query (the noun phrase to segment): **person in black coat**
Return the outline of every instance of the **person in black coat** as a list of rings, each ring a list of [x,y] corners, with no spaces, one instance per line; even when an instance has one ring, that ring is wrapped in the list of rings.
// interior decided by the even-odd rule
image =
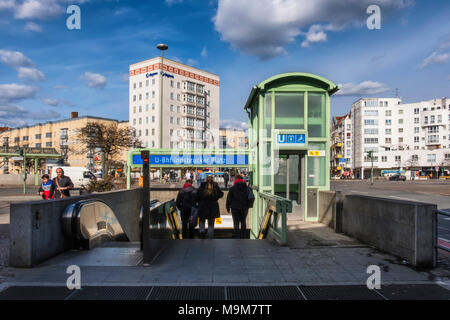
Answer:
[[[57,168],[56,170],[57,176],[52,180],[52,184],[50,189],[49,198],[52,199],[54,195],[54,199],[65,198],[70,197],[70,189],[74,188],[74,186],[70,178],[70,177],[64,175],[64,172],[62,168]]]
[[[226,188],[228,188],[229,176],[228,171],[225,171],[223,176],[224,182],[225,189]]]
[[[208,238],[212,239],[214,235],[214,229],[215,219],[220,217],[220,212],[219,207],[218,200],[223,197],[224,193],[220,189],[217,183],[213,181],[213,177],[209,175],[206,180],[206,182],[202,182],[198,190],[197,195],[197,201],[199,205],[198,211],[199,221],[200,236],[202,239],[206,237],[205,225],[205,221],[208,220]]]
[[[249,200],[249,193],[249,189],[246,183],[240,175],[236,175],[235,178],[234,185],[230,189],[227,196],[226,205],[227,211],[232,213],[233,222],[234,228],[234,238],[246,238],[246,219],[248,214],[248,210],[250,205]],[[239,233],[239,224],[241,228]]]
[[[192,227],[188,227],[188,223],[191,215],[191,210],[196,204],[197,193],[197,189],[192,186],[192,180],[188,179],[185,183],[182,190],[180,190],[177,196],[176,203],[177,208],[181,211],[182,231],[182,235],[183,239],[193,238],[194,228]]]

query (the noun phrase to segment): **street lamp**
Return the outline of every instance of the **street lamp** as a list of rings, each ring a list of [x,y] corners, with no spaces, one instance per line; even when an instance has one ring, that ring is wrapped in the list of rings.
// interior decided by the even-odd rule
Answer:
[[[161,52],[161,61],[160,82],[160,148],[162,148],[163,138],[163,110],[163,85],[164,67],[163,69],[164,61],[164,51],[168,49],[168,45],[162,43],[157,45],[157,50],[158,48]]]

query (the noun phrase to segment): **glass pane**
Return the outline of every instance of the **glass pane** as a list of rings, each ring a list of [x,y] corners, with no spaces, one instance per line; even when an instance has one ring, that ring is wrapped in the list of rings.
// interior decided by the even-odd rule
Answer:
[[[261,167],[263,178],[263,186],[271,186],[272,169],[271,158],[271,154],[272,150],[270,141],[264,144],[264,155],[263,153],[264,158],[261,163]]]
[[[301,184],[300,177],[300,171],[299,163],[300,159],[299,155],[290,155],[288,160],[286,155],[279,155],[278,171],[274,175],[275,190],[275,194],[282,197],[287,198],[287,164],[289,160],[289,199],[294,201],[294,205],[300,203],[299,196],[299,192]]]
[[[264,127],[266,131],[266,138],[270,138],[271,137],[272,125],[272,93],[267,93],[265,97],[265,103],[264,122]]]
[[[275,95],[275,129],[304,129],[304,93],[279,93]]]
[[[326,176],[328,173],[326,170],[326,157],[314,157],[308,156],[308,187],[321,186],[326,186]],[[325,150],[326,144],[324,143],[314,143],[309,145],[309,150],[318,150],[320,151]]]
[[[326,97],[325,93],[308,93],[308,131],[309,137],[326,137]]]

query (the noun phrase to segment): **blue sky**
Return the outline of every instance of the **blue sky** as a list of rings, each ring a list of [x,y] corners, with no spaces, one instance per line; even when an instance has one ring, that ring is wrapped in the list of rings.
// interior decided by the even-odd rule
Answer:
[[[306,0],[155,0],[149,1],[86,0],[0,0],[0,126],[17,126],[50,120],[68,118],[73,110],[81,114],[128,120],[128,65],[160,54],[155,45],[161,42],[169,44],[167,57],[221,75],[221,120],[224,125],[240,127],[247,120],[243,107],[252,86],[273,75],[284,72],[299,71],[319,74],[343,86],[342,94],[332,99],[332,115],[342,115],[349,111],[351,103],[362,97],[394,97],[396,87],[406,103],[450,95],[450,2],[445,0],[424,1],[420,0],[318,0],[313,2]],[[371,4],[380,4],[382,23],[380,30],[369,30],[366,26],[366,8]],[[81,10],[81,30],[67,30],[65,9],[71,4],[77,4]]]

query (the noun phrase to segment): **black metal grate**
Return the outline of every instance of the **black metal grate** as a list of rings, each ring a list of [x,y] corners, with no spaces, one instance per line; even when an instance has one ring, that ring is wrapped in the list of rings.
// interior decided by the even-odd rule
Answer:
[[[225,300],[225,291],[224,287],[188,287],[163,286],[159,287],[154,287],[150,295],[149,300]]]
[[[240,287],[227,287],[227,296],[228,300],[304,300],[298,288],[294,286],[270,286],[262,287],[242,286]]]
[[[15,287],[10,287],[0,292],[0,300],[63,300],[73,292],[65,287],[54,287],[50,286],[46,287],[40,286],[13,286]]]
[[[385,300],[378,293],[368,289],[366,286],[300,286],[299,288],[308,300]]]
[[[66,299],[73,300],[143,300],[147,299],[154,300],[301,300],[305,298],[309,300],[380,300],[384,298],[390,300],[450,300],[450,291],[440,286],[433,284],[418,284],[416,285],[382,285],[381,290],[370,290],[363,286],[268,286],[264,287],[258,286],[241,286],[219,287],[201,286],[203,287],[187,286],[129,287],[108,286],[94,287],[86,286],[79,290],[69,290],[65,287],[43,286],[18,286],[10,287],[0,292],[0,300],[62,300]]]
[[[151,287],[122,287],[104,286],[102,287],[83,287],[79,290],[76,291],[73,295],[69,297],[69,300],[145,300],[151,291]]]
[[[450,291],[438,285],[430,284],[419,284],[417,285],[386,285],[382,286],[380,290],[378,290],[381,294],[389,300],[450,300]]]

